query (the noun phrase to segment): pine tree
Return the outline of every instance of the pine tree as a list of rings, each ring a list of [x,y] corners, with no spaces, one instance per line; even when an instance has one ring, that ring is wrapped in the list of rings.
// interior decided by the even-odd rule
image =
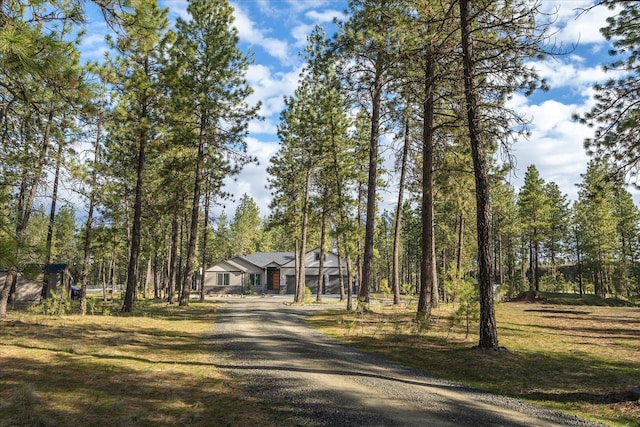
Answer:
[[[544,191],[548,205],[546,230],[543,243],[545,252],[547,253],[551,269],[551,274],[553,282],[558,286],[558,279],[556,269],[557,264],[559,260],[566,252],[567,243],[569,232],[570,213],[566,195],[562,194],[557,184],[553,182],[550,182],[545,185]]]
[[[640,211],[634,202],[631,194],[621,185],[617,185],[613,188],[614,206],[614,212],[617,224],[616,228],[618,241],[616,277],[614,279],[614,291],[618,294],[622,294],[628,297],[632,295],[634,290],[636,294],[640,291],[637,269],[637,255],[639,247],[640,229]]]
[[[523,233],[518,211],[517,198],[514,188],[509,184],[505,182],[497,182],[492,189],[492,217],[494,222],[494,226],[495,251],[497,260],[496,264],[497,268],[496,274],[500,284],[506,284],[508,295],[513,296],[523,290],[520,286],[522,276],[517,274],[517,261],[518,257],[517,250],[520,237]]]
[[[4,2],[0,4],[0,73],[2,77],[0,85],[0,101],[4,107],[0,116],[0,156],[1,186],[10,189],[15,196],[10,199],[8,205],[11,209],[11,223],[4,224],[13,230],[5,229],[7,246],[0,251],[13,251],[7,262],[9,269],[8,278],[0,289],[0,318],[5,317],[8,299],[17,282],[24,256],[33,257],[25,243],[36,194],[43,191],[45,172],[52,159],[61,159],[61,155],[52,154],[51,148],[57,145],[59,154],[65,152],[65,132],[69,130],[74,120],[72,111],[80,102],[86,88],[83,79],[73,26],[83,18],[74,5],[65,2],[57,3],[38,2],[34,3]],[[53,209],[51,215],[56,216]]]
[[[612,10],[619,8],[617,14],[607,19],[607,26],[600,29],[605,38],[613,44],[609,54],[614,58],[612,62],[602,67],[606,73],[617,74],[622,77],[613,77],[605,82],[594,85],[594,98],[596,102],[591,111],[580,117],[580,121],[596,128],[594,137],[585,140],[585,147],[595,158],[612,162],[611,173],[623,176],[629,171],[633,177],[637,177],[640,170],[640,154],[639,131],[640,125],[636,106],[640,99],[640,85],[638,77],[640,73],[639,53],[640,39],[637,30],[637,22],[640,15],[640,3],[631,1],[604,0],[598,3]],[[637,178],[632,180],[637,184]]]
[[[223,171],[222,176],[238,171],[239,167],[252,159],[246,153],[246,145],[244,138],[247,132],[248,122],[256,116],[257,107],[248,105],[246,98],[252,93],[244,78],[248,65],[248,58],[241,53],[237,46],[239,39],[233,23],[233,10],[226,1],[194,0],[187,6],[192,20],[178,19],[176,25],[177,36],[171,50],[172,98],[175,110],[183,112],[179,117],[186,117],[188,122],[177,124],[185,127],[184,132],[187,144],[195,148],[194,163],[195,167],[191,206],[189,234],[180,305],[187,305],[194,269],[202,188],[207,171]],[[215,193],[220,189],[209,188]]]
[[[529,93],[542,85],[534,69],[526,62],[532,57],[540,56],[543,51],[541,46],[546,39],[546,27],[537,25],[535,21],[540,3],[521,0],[500,4],[487,0],[477,1],[459,0],[461,42],[466,121],[473,162],[476,187],[476,204],[478,255],[478,281],[480,292],[480,334],[478,347],[486,349],[497,349],[498,345],[494,308],[494,263],[493,236],[490,201],[490,154],[498,145],[507,148],[514,135],[513,129],[521,129],[526,123],[512,110],[506,107],[506,100],[517,90]]]
[[[133,24],[111,44],[117,55],[112,61],[113,77],[116,89],[114,119],[109,128],[109,136],[106,147],[108,157],[112,160],[111,164],[121,171],[122,175],[115,169],[111,170],[124,186],[124,194],[128,193],[127,187],[133,192],[131,233],[126,288],[122,311],[131,312],[134,304],[135,294],[139,276],[139,260],[141,251],[143,198],[145,191],[145,173],[148,167],[148,158],[150,146],[159,136],[160,94],[159,84],[163,53],[161,40],[168,25],[167,10],[159,10],[155,0],[142,0],[137,6],[131,17]],[[132,163],[122,163],[122,159],[133,159]],[[128,180],[132,180],[136,183],[132,187]],[[128,171],[134,171],[133,177]],[[129,199],[128,194],[123,199]]]
[[[366,207],[364,245],[362,257],[362,268],[361,281],[358,291],[358,298],[365,307],[369,302],[369,293],[373,282],[375,222],[376,218],[379,165],[380,138],[383,131],[382,122],[387,115],[385,98],[392,75],[390,71],[394,63],[394,59],[392,34],[394,26],[392,10],[400,7],[402,2],[394,1],[382,3],[370,0],[353,0],[348,3],[351,13],[348,21],[341,24],[336,42],[344,59],[342,73],[347,80],[347,84],[356,93],[353,97],[362,99],[361,107],[366,109],[368,118],[368,177],[366,183]]]
[[[612,270],[615,259],[615,251],[617,244],[616,219],[613,192],[614,184],[609,178],[611,173],[611,166],[602,162],[590,161],[586,173],[582,175],[583,180],[579,185],[579,198],[575,208],[583,222],[579,224],[579,231],[583,243],[584,263],[591,278],[596,294],[604,297],[611,291],[612,277]]]
[[[537,168],[533,165],[529,165],[525,174],[523,187],[521,188],[518,199],[518,203],[520,219],[523,226],[528,245],[529,257],[528,255],[529,264],[528,277],[531,290],[539,291],[539,259],[541,250],[540,245],[544,238],[548,227],[549,211],[550,210],[549,201],[545,192],[545,181],[540,177]]]
[[[232,252],[236,256],[241,256],[248,255],[257,251],[259,247],[261,238],[261,221],[259,208],[253,199],[245,193],[240,200],[230,224],[230,241],[234,248]]]

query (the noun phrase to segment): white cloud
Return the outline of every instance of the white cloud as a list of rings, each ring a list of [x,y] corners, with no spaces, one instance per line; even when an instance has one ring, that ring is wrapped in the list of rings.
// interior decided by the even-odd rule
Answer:
[[[162,7],[165,7],[169,9],[170,18],[178,17],[186,21],[190,20],[191,17],[187,10],[189,3],[187,0],[165,0],[160,3]]]
[[[547,18],[553,22],[551,28],[552,40],[557,43],[562,45],[564,49],[570,48],[578,43],[583,44],[601,44],[605,42],[604,38],[598,30],[606,25],[606,18],[614,13],[607,8],[602,6],[590,8],[593,4],[593,0],[583,0],[567,1],[563,1],[543,2],[543,11],[552,15]]]
[[[279,114],[284,107],[283,97],[292,95],[297,86],[300,68],[296,68],[286,72],[280,72],[272,73],[272,69],[264,65],[256,64],[249,67],[247,75],[247,82],[253,88],[254,92],[249,99],[250,103],[255,103],[259,101],[262,103],[260,115],[266,119],[265,122],[257,123],[253,123],[251,131],[256,132],[267,133],[264,131],[271,130],[275,132],[276,124]]]
[[[565,88],[581,89],[596,82],[601,81],[610,76],[605,74],[599,65],[584,66],[584,58],[574,55],[570,57],[559,57],[530,63],[531,66],[536,69],[540,77],[546,79],[552,89]]]
[[[297,48],[303,48],[308,44],[307,38],[315,26],[312,24],[299,24],[292,29],[291,34],[296,41],[294,45]]]
[[[332,22],[334,18],[340,17],[344,16],[343,15],[342,11],[335,10],[331,9],[328,9],[321,12],[316,10],[311,10],[305,13],[305,17],[306,17],[314,22],[319,24]]]
[[[309,9],[316,8],[320,8],[331,3],[331,1],[323,0],[286,0],[287,7],[283,7],[291,14],[299,14]]]
[[[307,44],[307,38],[316,25],[325,26],[322,24],[332,23],[334,18],[342,16],[342,12],[335,10],[329,9],[324,11],[312,10],[307,11],[304,15],[307,19],[311,21],[310,23],[300,23],[291,29],[291,36],[296,40],[294,46],[299,49],[304,48]]]
[[[287,63],[290,59],[288,43],[286,41],[268,37],[264,31],[255,27],[254,23],[246,12],[240,6],[233,4],[235,21],[234,25],[238,31],[238,34],[241,40],[246,42],[251,45],[256,45],[261,47],[271,56],[278,59],[283,62]]]
[[[269,205],[271,201],[271,197],[270,190],[266,188],[267,183],[266,178],[267,174],[266,169],[272,156],[276,153],[279,147],[277,142],[269,141],[267,142],[258,140],[254,138],[247,138],[247,152],[258,159],[258,164],[253,163],[245,166],[237,176],[225,179],[225,185],[223,190],[233,195],[233,199],[223,201],[223,206],[218,206],[213,212],[218,214],[222,211],[225,211],[228,217],[232,217],[234,213],[241,196],[245,193],[254,199],[254,200],[259,207],[261,216],[267,216],[269,212]]]
[[[99,46],[104,44],[105,42],[105,34],[95,33],[84,37],[82,40],[81,44],[82,48],[89,48]]]
[[[572,120],[572,115],[585,109],[585,105],[564,104],[556,100],[548,100],[538,104],[530,105],[520,104],[517,109],[520,113],[533,119],[529,140],[520,139],[511,149],[516,159],[516,168],[512,181],[517,190],[522,184],[525,170],[530,164],[534,164],[539,171],[542,178],[548,182],[555,182],[564,193],[572,200],[577,199],[577,191],[576,186],[581,180],[580,175],[584,173],[589,159],[583,148],[583,140],[592,135],[593,130]]]
[[[82,59],[88,61],[101,61],[109,50],[105,41],[104,34],[92,34],[82,40],[79,47],[82,53]]]
[[[509,106],[528,118],[532,119],[531,136],[527,141],[519,140],[512,148],[517,161],[517,167],[511,180],[517,189],[521,186],[526,168],[529,164],[534,164],[540,172],[542,178],[548,182],[555,182],[571,201],[577,199],[577,187],[590,159],[583,147],[585,139],[593,136],[593,129],[574,121],[572,117],[590,110],[595,103],[593,84],[621,76],[621,72],[605,73],[600,66],[610,60],[592,53],[607,50],[608,44],[598,30],[606,24],[606,19],[612,12],[603,7],[597,7],[575,19],[580,10],[593,4],[589,1],[543,2],[547,8],[560,7],[556,22],[557,40],[566,43],[574,43],[580,41],[578,48],[572,53],[528,64],[535,67],[541,77],[547,79],[551,89],[545,100],[540,96],[534,99],[541,99],[535,103],[521,95],[517,95],[509,101]]]

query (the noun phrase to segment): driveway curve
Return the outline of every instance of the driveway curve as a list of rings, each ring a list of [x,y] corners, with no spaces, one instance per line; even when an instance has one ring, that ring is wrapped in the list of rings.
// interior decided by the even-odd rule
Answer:
[[[286,426],[550,426],[599,426],[594,423],[561,413],[525,404],[516,400],[474,390],[458,384],[432,378],[414,370],[357,350],[325,336],[306,325],[304,318],[314,310],[325,310],[328,306],[295,306],[284,304],[292,299],[278,296],[262,298],[227,298],[218,309],[218,317],[213,334],[215,349],[214,362],[219,369],[238,379],[249,394],[274,409],[277,415],[276,424]]]

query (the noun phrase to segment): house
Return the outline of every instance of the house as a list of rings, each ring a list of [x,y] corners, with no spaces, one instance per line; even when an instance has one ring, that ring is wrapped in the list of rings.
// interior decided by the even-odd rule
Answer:
[[[210,294],[239,294],[251,292],[256,293],[295,294],[295,281],[296,273],[294,252],[258,252],[245,256],[238,256],[215,264],[207,269],[204,276],[204,292]],[[324,253],[323,272],[323,293],[339,293],[340,284],[338,263],[340,258],[334,253],[329,251]],[[306,253],[304,258],[306,286],[310,288],[314,294],[317,290],[319,275],[320,249],[315,249]],[[343,283],[347,284],[346,268],[343,261],[342,267]]]

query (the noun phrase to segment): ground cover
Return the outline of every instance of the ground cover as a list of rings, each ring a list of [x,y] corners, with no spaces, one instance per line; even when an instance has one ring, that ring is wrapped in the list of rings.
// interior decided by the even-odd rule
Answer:
[[[117,312],[122,302],[116,301],[110,316],[50,316],[10,310],[7,319],[0,321],[0,426],[30,425],[99,426],[140,426],[181,425],[201,426],[272,425],[270,411],[241,391],[234,381],[217,370],[212,363],[212,344],[210,337],[215,317],[215,305],[194,303],[187,307],[168,307],[162,303],[136,302],[136,312],[127,315]]]
[[[415,302],[405,302],[401,306],[373,305],[370,313],[347,314],[341,309],[315,314],[310,322],[325,333],[366,350],[420,369],[435,376],[459,381],[471,386],[569,412],[613,425],[626,426],[640,426],[640,403],[631,390],[640,385],[640,307],[612,307],[574,306],[534,303],[502,303],[497,305],[496,312],[500,344],[507,350],[496,352],[473,349],[477,335],[466,337],[464,321],[452,327],[453,313],[457,307],[445,304],[435,310],[431,323],[415,322]]]

